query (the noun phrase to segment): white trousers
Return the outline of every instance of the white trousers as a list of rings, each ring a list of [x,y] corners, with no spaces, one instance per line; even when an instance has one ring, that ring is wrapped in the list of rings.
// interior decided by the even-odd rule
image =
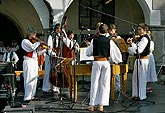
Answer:
[[[44,76],[42,88],[42,91],[48,92],[49,91],[52,89],[54,91],[55,91],[59,92],[59,88],[54,86],[51,84],[49,79],[50,77],[50,71],[53,65],[54,66],[56,65],[52,63],[55,63],[52,61],[50,61],[54,59],[50,59],[49,55],[46,55],[45,58],[45,67]]]
[[[93,106],[96,105],[100,105],[107,106],[109,105],[109,101],[110,87],[110,80],[111,76],[110,71],[110,63],[107,61],[94,61],[93,64],[92,68],[91,81],[90,98],[90,103],[88,104]]]
[[[38,61],[36,59],[30,58],[32,59],[24,60],[23,63],[23,69],[24,85],[24,100],[29,100],[33,99],[36,93],[37,82],[38,76]]]
[[[140,98],[140,100],[146,99],[146,81],[147,83],[146,79],[148,71],[148,59],[136,59],[134,65],[134,69],[132,79],[132,96],[135,96]],[[137,71],[138,68],[138,73]],[[137,62],[138,60],[138,64]]]

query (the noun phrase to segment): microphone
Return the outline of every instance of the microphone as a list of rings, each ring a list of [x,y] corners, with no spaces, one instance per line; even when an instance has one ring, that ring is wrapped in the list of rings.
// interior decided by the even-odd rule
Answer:
[[[81,25],[81,29],[84,30],[90,31],[91,30],[86,27],[82,26]]]
[[[132,25],[132,28],[130,32],[129,33],[130,35],[135,36],[135,29]]]

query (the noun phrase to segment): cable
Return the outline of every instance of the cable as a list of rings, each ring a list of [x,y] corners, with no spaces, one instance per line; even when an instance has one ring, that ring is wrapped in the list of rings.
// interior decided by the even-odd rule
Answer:
[[[137,26],[137,24],[126,20],[120,18],[106,13],[95,9],[81,4],[76,3],[79,5],[90,10],[97,12],[101,14],[103,14],[114,18],[119,20],[130,24],[133,25]]]

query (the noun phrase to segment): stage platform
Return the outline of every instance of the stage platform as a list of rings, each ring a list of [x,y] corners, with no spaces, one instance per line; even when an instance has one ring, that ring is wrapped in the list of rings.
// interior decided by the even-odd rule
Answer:
[[[86,113],[90,112],[87,109],[89,101],[90,78],[90,76],[85,76],[84,81],[82,80],[83,78],[79,77],[78,84],[78,99],[76,103],[69,99],[69,93],[66,88],[64,89],[63,87],[62,92],[62,96],[58,96],[54,94],[43,94],[41,90],[41,86],[42,82],[41,79],[38,84],[37,95],[40,99],[40,101],[32,101],[28,104],[22,106],[23,102],[23,91],[21,88],[15,98],[15,105],[22,105],[20,106],[15,106],[15,108],[12,108],[14,107],[8,105],[3,109],[4,113],[66,113],[64,112],[71,113]],[[153,113],[164,113],[165,111],[165,86],[164,82],[165,80],[162,79],[162,75],[159,76],[159,81],[156,83],[149,84],[152,86],[152,93],[147,93],[147,100],[141,101],[135,102],[137,101],[133,101],[128,98],[127,97],[125,102],[123,102],[122,96],[122,92],[115,92],[115,100],[113,103],[110,99],[110,105],[105,107],[104,108],[104,113],[118,113],[116,112],[125,113]],[[128,73],[127,86],[127,92],[125,96],[129,97],[130,95],[131,97],[131,79],[132,73]],[[98,111],[97,110],[92,113],[98,113]],[[58,97],[63,97],[61,98]]]

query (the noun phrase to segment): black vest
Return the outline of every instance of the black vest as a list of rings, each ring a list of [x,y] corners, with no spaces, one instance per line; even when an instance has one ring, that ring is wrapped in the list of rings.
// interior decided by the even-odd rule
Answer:
[[[141,36],[139,40],[138,39],[138,43],[142,38],[142,37],[146,37],[148,39],[148,43],[146,47],[145,48],[141,54],[140,52],[140,56],[147,56],[150,52],[150,40],[147,34],[146,34],[142,36]]]
[[[96,37],[98,36],[94,37],[93,42],[93,56],[94,56],[109,57],[110,55],[110,42],[109,38],[108,38],[105,36],[99,35],[101,36]]]
[[[10,60],[11,61],[12,61],[13,53],[12,51],[10,54],[10,58],[9,56]],[[6,51],[5,60],[6,61],[7,61],[7,57],[9,53],[7,52]]]

